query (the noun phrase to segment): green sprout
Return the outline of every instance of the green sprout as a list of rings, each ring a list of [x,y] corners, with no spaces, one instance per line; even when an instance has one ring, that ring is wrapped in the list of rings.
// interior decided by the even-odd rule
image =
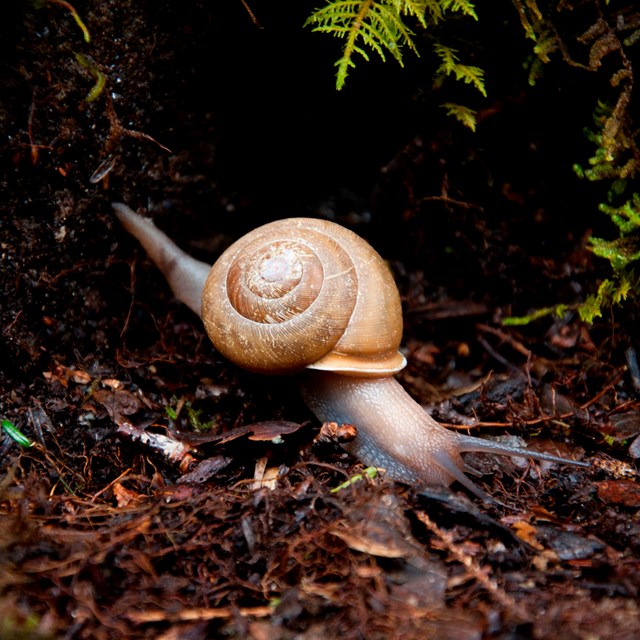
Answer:
[[[15,426],[12,422],[6,419],[0,419],[0,426],[5,433],[13,440],[22,447],[27,448],[33,447],[35,443],[22,433],[19,428]]]

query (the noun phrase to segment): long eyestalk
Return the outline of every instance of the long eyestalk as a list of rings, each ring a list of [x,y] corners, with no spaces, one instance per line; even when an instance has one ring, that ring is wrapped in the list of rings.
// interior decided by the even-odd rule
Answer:
[[[152,220],[136,213],[122,203],[113,203],[112,205],[118,218],[125,229],[139,241],[149,256],[161,271],[167,280],[176,298],[185,304],[201,318],[201,302],[204,283],[211,268],[208,264],[194,259],[176,245],[166,234],[156,227]]]

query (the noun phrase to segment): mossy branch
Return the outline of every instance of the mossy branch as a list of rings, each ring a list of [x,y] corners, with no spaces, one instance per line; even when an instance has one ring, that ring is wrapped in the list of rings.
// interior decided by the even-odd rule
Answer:
[[[622,20],[615,12],[608,14],[597,1],[591,4],[597,11],[595,22],[575,40],[587,48],[585,62],[578,62],[570,56],[551,19],[546,18],[535,0],[513,0],[526,36],[535,42],[534,51],[538,62],[531,65],[530,81],[534,82],[541,72],[541,64],[549,63],[551,52],[560,51],[565,62],[573,66],[597,73],[606,68],[609,74],[609,86],[618,94],[614,101],[598,100],[594,112],[595,129],[585,129],[585,136],[595,145],[595,151],[585,167],[575,163],[574,168],[577,175],[590,181],[610,181],[607,202],[599,204],[599,210],[608,216],[617,228],[618,237],[610,240],[594,237],[590,238],[590,249],[599,257],[609,260],[613,274],[601,283],[597,292],[589,295],[584,302],[573,307],[586,322],[602,315],[602,310],[621,303],[631,297],[640,297],[640,280],[633,269],[634,263],[640,260],[640,196],[636,193],[628,194],[629,184],[640,172],[639,133],[632,114],[634,75],[629,48],[640,41],[640,12],[626,14]],[[505,324],[523,324],[550,313],[562,313],[571,307],[559,305],[541,310],[525,317],[508,319]],[[602,64],[606,57],[608,65]]]
[[[337,62],[336,88],[339,90],[343,88],[350,69],[356,66],[353,58],[356,53],[368,61],[370,51],[376,52],[384,62],[386,53],[391,54],[403,67],[403,48],[407,47],[417,54],[417,50],[413,41],[413,31],[403,22],[402,15],[417,15],[420,22],[424,20],[424,14],[413,0],[407,2],[393,1],[380,2],[376,0],[337,0],[316,11],[305,21],[305,26],[312,26],[314,31],[331,34],[345,40],[342,55]]]
[[[459,13],[477,20],[474,5],[468,0],[330,0],[325,6],[313,12],[305,22],[305,26],[310,26],[315,31],[329,34],[345,40],[341,56],[337,62],[336,87],[339,91],[344,87],[349,71],[355,67],[354,55],[359,54],[364,60],[369,61],[371,52],[376,52],[384,62],[387,55],[391,55],[400,65],[404,66],[404,51],[408,49],[419,56],[418,50],[414,41],[415,33],[407,23],[407,18],[413,18],[423,30],[427,29],[429,22],[436,23],[443,19],[447,13]],[[446,72],[460,74],[459,79],[476,85],[480,76],[470,66],[467,71],[458,62],[456,71]]]
[[[435,53],[440,59],[441,63],[437,71],[440,76],[454,76],[457,80],[473,86],[485,97],[487,96],[484,80],[484,71],[478,67],[462,64],[459,59],[457,51],[441,44],[435,44],[434,49]]]
[[[337,60],[336,87],[339,91],[344,87],[348,74],[356,65],[356,53],[367,62],[372,51],[385,61],[388,54],[404,67],[404,54],[407,49],[420,56],[415,40],[416,34],[407,23],[407,18],[412,18],[420,30],[426,30],[429,24],[436,24],[445,19],[448,14],[456,13],[477,20],[474,4],[468,0],[330,0],[325,6],[313,12],[304,24],[315,31],[330,34],[345,41],[341,57]],[[462,64],[456,50],[438,42],[434,46],[434,51],[441,61],[436,74],[437,78],[452,76],[458,81],[471,85],[486,97],[483,70],[478,67]],[[476,111],[467,107],[453,103],[446,103],[441,106],[466,127],[475,130],[476,122]]]
[[[439,105],[446,110],[448,115],[455,118],[463,125],[475,132],[477,121],[477,112],[465,106],[450,102]]]

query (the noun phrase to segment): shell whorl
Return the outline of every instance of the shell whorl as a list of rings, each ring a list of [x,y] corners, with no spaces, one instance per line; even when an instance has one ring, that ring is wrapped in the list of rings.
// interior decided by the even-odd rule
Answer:
[[[403,367],[406,361],[398,351],[402,330],[402,317],[399,296],[392,276],[383,260],[363,239],[341,226],[324,220],[294,218],[273,222],[254,230],[229,247],[213,266],[205,284],[202,300],[202,317],[209,337],[222,354],[243,368],[262,373],[288,373],[308,367],[357,375],[391,375]]]

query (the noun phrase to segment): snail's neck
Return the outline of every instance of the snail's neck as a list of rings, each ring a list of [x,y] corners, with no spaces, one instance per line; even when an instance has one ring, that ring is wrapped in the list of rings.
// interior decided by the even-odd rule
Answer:
[[[201,303],[204,284],[211,266],[193,258],[180,249],[166,234],[156,227],[152,220],[136,213],[124,204],[114,202],[112,205],[120,221],[126,230],[138,240],[152,260],[162,272],[169,284],[176,298],[201,317]]]
[[[354,424],[359,434],[345,448],[368,465],[386,468],[387,477],[409,483],[449,484],[455,475],[450,469],[460,462],[457,453],[457,435],[446,430],[436,423],[407,393],[394,377],[360,378],[319,371],[305,371],[300,376],[303,399],[320,421]]]

